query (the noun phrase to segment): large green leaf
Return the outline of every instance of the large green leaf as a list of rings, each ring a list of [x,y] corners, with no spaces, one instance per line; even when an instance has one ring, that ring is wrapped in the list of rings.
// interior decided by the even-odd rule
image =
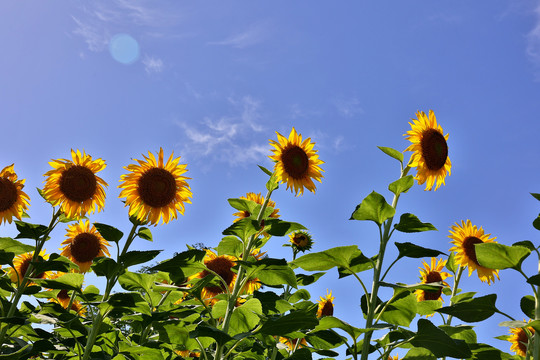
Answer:
[[[289,222],[278,219],[268,219],[264,221],[264,231],[271,235],[276,236],[284,236],[289,234],[295,231],[302,230],[307,230],[304,226],[298,223],[293,222]]]
[[[385,198],[381,195],[374,191],[366,197],[356,208],[352,214],[350,220],[368,220],[373,221],[380,226],[383,222],[389,218],[393,217],[395,213],[395,209],[386,202]]]
[[[535,317],[535,301],[534,296],[530,295],[525,295],[527,296],[522,297],[520,301],[520,307],[524,314],[528,317],[532,319],[536,318]]]
[[[104,276],[109,277],[117,273],[121,269],[120,265],[116,263],[116,261],[111,258],[105,257],[95,258],[92,267],[93,270],[97,276]]]
[[[223,235],[233,235],[238,237],[244,241],[248,241],[249,237],[255,234],[260,230],[259,225],[257,221],[250,218],[243,218],[233,224],[223,231]]]
[[[364,256],[355,244],[350,246],[335,247],[324,251],[304,255],[291,262],[292,268],[299,267],[308,271],[321,271],[328,270],[334,267],[342,268],[341,272],[345,273],[346,270],[357,272],[369,269],[372,265],[371,260]]]
[[[476,334],[473,329],[473,326],[465,325],[452,326],[446,325],[440,325],[439,328],[446,332],[447,335],[454,339],[463,340],[468,344],[477,344],[477,338]]]
[[[41,286],[46,288],[55,289],[78,290],[82,288],[83,283],[84,279],[84,274],[74,273],[66,273],[57,278],[51,279],[39,279],[33,280]]]
[[[497,243],[482,243],[475,245],[475,251],[477,259],[480,265],[490,269],[503,269],[510,268],[519,269],[523,260],[529,255],[531,251],[525,247],[519,246],[508,246]]]
[[[407,353],[403,360],[437,360],[437,358],[432,352],[427,349],[419,347],[414,347],[416,348],[411,348]]]
[[[229,341],[234,339],[231,336],[221,330],[202,323],[197,326],[195,330],[191,331],[189,335],[191,339],[192,338],[205,337],[209,337],[215,340],[218,344],[222,345]]]
[[[315,328],[313,331],[318,331],[330,329],[340,329],[344,331],[352,337],[350,338],[356,339],[366,332],[371,331],[386,329],[392,327],[392,325],[386,324],[377,324],[368,329],[363,329],[355,327],[340,319],[332,316],[325,316],[319,320],[319,324]]]
[[[303,329],[309,329],[313,328],[318,324],[318,320],[313,313],[305,311],[295,311],[283,316],[269,318],[263,325],[260,331],[262,334],[273,335],[284,335],[284,334]]]
[[[437,230],[431,223],[424,223],[419,220],[414,214],[409,213],[405,213],[401,215],[399,223],[394,225],[395,229],[402,232],[409,233]]]
[[[378,146],[379,149],[389,156],[397,160],[402,163],[403,161],[403,153],[399,151],[389,147],[386,147]]]
[[[409,326],[409,325],[416,315],[417,311],[417,300],[415,295],[411,292],[406,291],[404,292],[397,289],[395,291],[395,296],[389,304],[384,312],[381,316],[381,319],[387,323],[404,326]]]
[[[116,243],[122,238],[123,234],[121,231],[114,227],[106,224],[98,223],[94,223],[95,227],[104,239],[111,242],[116,242]]]
[[[15,222],[17,229],[20,233],[15,238],[25,238],[38,240],[42,236],[48,231],[48,227],[43,225],[37,224],[32,224],[25,222],[16,220]]]
[[[240,256],[243,252],[243,244],[237,237],[233,236],[227,236],[222,239],[218,245],[217,249],[218,255],[223,255]]]
[[[398,249],[399,253],[398,258],[407,257],[412,258],[435,257],[441,255],[445,255],[443,252],[436,250],[422,247],[409,242],[401,243],[396,242],[395,245]]]
[[[419,319],[417,324],[418,328],[417,335],[411,340],[411,344],[417,347],[422,347],[428,349],[437,357],[444,357],[446,356],[461,359],[471,357],[471,352],[465,341],[461,340],[454,340],[443,331],[427,320],[423,319]]]
[[[24,244],[18,241],[8,237],[0,237],[0,248],[2,252],[8,253],[12,253],[15,255],[19,255],[25,253],[34,251],[34,246]]]
[[[72,269],[78,269],[78,266],[73,263],[72,261],[65,257],[55,253],[54,253],[49,256],[49,259],[42,261],[32,262],[34,269],[34,274],[39,274],[47,271],[51,271],[68,272]]]
[[[346,342],[342,336],[338,335],[335,331],[331,330],[323,330],[319,331],[312,331],[307,334],[306,339],[315,349],[322,350],[326,350],[333,349],[345,343]]]
[[[134,273],[129,271],[125,271],[118,279],[119,284],[126,290],[131,291],[143,290],[146,292],[148,292],[152,285],[155,277],[154,274]]]
[[[324,272],[318,272],[309,275],[303,274],[296,274],[296,279],[298,287],[299,286],[306,286],[311,284],[315,282],[326,273]]]
[[[152,250],[140,251],[132,250],[134,251],[129,251],[124,254],[120,257],[120,261],[125,268],[135,265],[141,264],[149,261],[155,258],[163,250]]]
[[[262,206],[254,201],[245,199],[233,198],[227,200],[231,206],[237,210],[243,211],[248,213],[247,215],[253,219],[257,219],[260,212]],[[263,218],[267,218],[274,210],[271,206],[267,206],[264,213]]]
[[[265,258],[252,262],[238,261],[238,263],[243,265],[246,269],[251,278],[257,277],[262,283],[272,286],[277,286],[285,284],[289,285],[295,288],[297,287],[296,278],[294,272],[288,264],[286,260],[282,259]]]
[[[402,193],[406,193],[414,184],[414,180],[413,176],[409,175],[406,176],[401,178],[391,183],[388,187],[389,190],[396,195],[398,195]]]
[[[149,270],[162,271],[169,273],[172,280],[175,281],[182,281],[189,276],[201,271],[204,269],[202,262],[206,253],[204,250],[189,249],[176,255],[171,259],[166,260],[154,266]]]
[[[475,322],[482,321],[492,316],[498,310],[495,306],[497,296],[495,293],[481,297],[468,299],[447,307],[444,307],[436,311],[451,315],[456,317],[463,321],[470,322]]]
[[[257,299],[253,298],[247,301],[243,304],[235,309],[234,310],[231,316],[230,325],[230,334],[234,336],[241,333],[246,333],[250,331],[258,325],[260,321],[260,317],[258,315],[263,315],[261,302]]]

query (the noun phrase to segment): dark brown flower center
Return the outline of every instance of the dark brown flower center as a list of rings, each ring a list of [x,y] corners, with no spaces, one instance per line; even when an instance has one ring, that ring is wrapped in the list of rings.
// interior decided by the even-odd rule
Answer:
[[[208,268],[217,274],[224,280],[227,285],[230,285],[234,278],[234,272],[230,269],[235,265],[233,261],[221,256],[204,263]],[[207,290],[214,293],[219,293],[225,290],[224,286],[220,282],[220,285],[206,287]],[[209,271],[205,270],[202,272],[201,279],[211,274]]]
[[[77,202],[82,202],[92,198],[96,192],[97,186],[96,178],[93,172],[85,166],[75,165],[64,171],[60,178],[60,191],[70,200]]]
[[[57,297],[58,299],[69,300],[70,300],[70,297],[67,290],[66,289],[62,289],[58,294]]]
[[[152,207],[157,208],[169,205],[175,198],[177,188],[174,176],[167,170],[160,168],[152,168],[144,173],[138,181],[138,191],[140,196],[144,203]]]
[[[101,250],[101,246],[99,238],[95,235],[90,233],[80,233],[74,238],[70,248],[72,257],[79,263],[89,262],[96,258]]]
[[[324,306],[322,307],[321,312],[321,317],[328,316],[332,316],[334,307],[331,301],[329,300],[325,300]]]
[[[424,290],[424,299],[427,300],[438,300],[441,295],[442,291],[442,287],[441,289],[435,290]],[[432,271],[427,274],[425,282],[426,283],[441,282],[442,278],[439,272],[433,271]]]
[[[32,261],[32,257],[29,257],[24,260],[21,264],[19,269],[19,277],[20,275],[19,281],[23,281],[22,280],[27,271],[29,266]],[[45,272],[38,274],[37,276],[31,273],[29,276],[30,277],[41,279],[45,276]],[[42,257],[38,257],[37,261],[43,261]]]
[[[526,332],[524,329],[520,329],[517,335],[517,340],[518,344],[517,345],[520,351],[522,351],[523,355],[527,353],[527,349],[528,339]],[[532,330],[531,333],[534,334],[534,328],[533,330],[532,328],[528,330]]]
[[[441,169],[445,165],[448,155],[448,148],[447,143],[443,135],[438,131],[433,129],[429,129],[423,133],[421,141],[421,147],[422,155],[426,164],[427,168],[430,170],[437,170]]]
[[[4,178],[0,178],[0,212],[10,209],[16,202],[18,197],[17,194],[17,189],[15,185],[8,179]]]
[[[484,242],[480,239],[476,237],[467,237],[463,242],[462,246],[467,257],[473,261],[476,265],[481,266],[478,262],[476,254],[474,245],[477,244],[482,243]]]
[[[305,176],[309,166],[309,159],[305,151],[301,148],[295,145],[284,149],[281,156],[282,162],[286,173],[294,179],[300,179]]]
[[[293,241],[296,246],[300,248],[302,248],[308,245],[308,239],[306,235],[302,234],[298,234],[293,237]]]

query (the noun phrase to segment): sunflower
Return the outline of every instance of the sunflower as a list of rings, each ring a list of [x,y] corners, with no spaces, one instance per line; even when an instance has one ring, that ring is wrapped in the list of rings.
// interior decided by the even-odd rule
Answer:
[[[333,300],[334,302],[334,297],[332,296],[332,292],[327,290],[327,295],[324,297],[320,296],[320,300],[317,301],[318,303],[317,318],[321,318],[325,316],[331,316],[333,315],[334,307]]]
[[[287,184],[287,189],[291,188],[298,197],[298,191],[302,196],[305,188],[314,193],[316,188],[312,178],[320,182],[322,177],[320,165],[325,163],[318,158],[317,150],[313,149],[314,143],[312,143],[310,137],[302,142],[302,136],[297,133],[293,126],[288,139],[276,132],[279,141],[270,140],[270,145],[274,146],[274,155],[269,156],[275,163],[274,172],[280,181]]]
[[[264,198],[260,193],[256,194],[252,192],[248,192],[245,197],[241,195],[240,199],[243,199],[253,201],[260,205],[264,204]],[[240,211],[232,214],[237,217],[234,221],[235,222],[240,220],[251,216],[250,212],[246,210]],[[279,209],[275,208],[276,205],[274,201],[270,200],[269,199],[268,206],[274,209],[269,216],[271,218],[279,218]]]
[[[279,341],[287,346],[287,348],[291,351],[295,350],[295,348],[301,348],[305,346],[307,346],[307,342],[305,338],[299,339],[291,339],[284,337],[280,336]],[[300,342],[297,346],[297,344],[300,339]]]
[[[442,285],[449,287],[449,284],[443,280],[451,276],[450,274],[442,271],[447,261],[440,258],[438,262],[436,258],[431,258],[431,263],[430,265],[423,261],[422,262],[424,267],[420,267],[420,277],[423,284],[432,283],[439,283]],[[442,288],[436,290],[423,290],[419,289],[415,291],[416,296],[418,301],[431,300],[438,300],[443,298],[441,296],[442,292]]]
[[[512,334],[508,339],[512,344],[510,349],[518,355],[525,357],[527,353],[529,338],[525,329],[523,328],[510,328],[510,333]],[[534,336],[535,330],[531,327],[527,327],[531,337]]]
[[[0,172],[0,224],[7,222],[11,223],[14,216],[19,220],[21,220],[23,212],[28,209],[29,201],[28,195],[24,192],[22,190],[24,186],[25,179],[18,180],[16,173],[14,171],[14,164],[6,167]]]
[[[245,295],[249,294],[253,294],[255,291],[260,289],[262,285],[261,281],[256,277],[253,277],[248,279],[242,289],[241,293]],[[255,249],[251,251],[250,257],[252,257],[257,261],[264,257],[264,255],[267,253],[265,252],[260,253],[260,249]],[[241,256],[239,259],[241,260]]]
[[[175,353],[180,356],[184,358],[199,358],[200,356],[200,352],[194,352],[187,350],[175,350]]]
[[[426,190],[431,190],[436,182],[435,191],[444,183],[447,172],[450,176],[451,168],[451,163],[448,154],[448,147],[447,142],[449,134],[443,136],[443,131],[440,125],[438,125],[433,111],[429,110],[429,119],[423,111],[416,112],[417,119],[412,119],[414,123],[409,123],[413,129],[404,135],[412,144],[404,151],[414,151],[408,166],[417,167],[417,174],[415,178],[421,186],[426,182]]]
[[[399,355],[395,355],[397,356],[388,356],[388,360],[399,360]]]
[[[296,251],[300,251],[304,252],[311,249],[314,243],[312,237],[308,232],[300,230],[289,234],[289,240],[292,245],[293,249]]]
[[[494,242],[495,237],[489,238],[490,234],[484,234],[484,231],[482,227],[473,226],[469,220],[466,221],[468,222],[462,221],[460,226],[457,222],[453,227],[448,237],[452,239],[451,243],[456,245],[449,250],[456,252],[455,261],[457,264],[468,267],[470,276],[474,270],[477,270],[480,280],[489,284],[495,280],[495,275],[499,280],[498,270],[486,268],[480,265],[477,259],[474,245],[481,243],[490,243]]]
[[[190,199],[192,195],[190,188],[186,181],[188,177],[182,176],[187,170],[185,164],[179,164],[180,157],[173,159],[174,152],[164,163],[163,149],[161,147],[157,159],[150,151],[148,157],[144,155],[145,160],[136,160],[139,164],[133,164],[123,167],[131,173],[120,176],[123,183],[117,187],[123,189],[118,197],[126,197],[126,206],[129,206],[129,215],[134,216],[140,221],[148,221],[156,226],[162,218],[164,224],[177,217],[177,212],[184,214],[185,207],[183,203],[191,203]]]
[[[14,267],[9,270],[9,275],[12,281],[18,285],[20,285],[23,279],[34,256],[34,252],[30,252],[19,255],[13,259],[13,263]],[[28,276],[28,278],[46,279],[51,277],[51,272],[47,271],[39,274],[35,274],[33,270]],[[48,259],[50,255],[46,254],[44,249],[40,251],[38,256],[37,261],[43,261]],[[34,285],[36,284],[32,282],[28,282],[27,286]]]
[[[54,168],[43,175],[47,177],[43,191],[44,198],[54,206],[60,205],[62,212],[69,218],[79,218],[95,211],[97,206],[98,212],[104,208],[105,194],[103,186],[108,186],[106,182],[95,174],[106,167],[105,162],[101,159],[92,160],[92,157],[83,152],[71,150],[72,160],[62,159],[52,160],[49,164]]]
[[[203,300],[211,305],[217,302],[217,299],[213,299],[218,295],[227,292],[227,289],[222,282],[226,283],[229,291],[232,291],[236,280],[237,274],[231,270],[236,264],[234,257],[227,255],[217,255],[212,250],[206,249],[206,254],[203,260],[205,266],[210,270],[220,276],[223,281],[224,282],[219,281],[219,283],[215,285],[210,285],[206,286],[202,289],[201,296]],[[209,270],[204,270],[190,277],[189,280],[197,278],[202,279],[212,274]]]
[[[99,233],[94,226],[90,227],[90,222],[87,220],[72,225],[68,225],[68,229],[66,235],[67,239],[63,241],[61,245],[66,245],[60,249],[62,251],[61,255],[68,257],[72,261],[79,266],[79,272],[85,273],[89,271],[93,261],[96,257],[111,256],[107,248],[110,244]]]

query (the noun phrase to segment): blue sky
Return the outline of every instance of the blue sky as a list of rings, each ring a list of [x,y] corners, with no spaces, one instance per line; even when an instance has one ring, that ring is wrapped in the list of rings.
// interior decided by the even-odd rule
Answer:
[[[357,244],[369,256],[378,250],[376,226],[348,220],[356,205],[374,189],[391,201],[386,185],[400,176],[397,164],[378,150],[377,145],[403,150],[409,145],[403,137],[416,111],[433,109],[448,138],[452,174],[437,192],[426,192],[418,185],[401,197],[397,213],[411,212],[440,229],[426,234],[395,234],[394,241],[408,241],[444,251],[449,250],[448,228],[457,221],[469,219],[505,244],[527,239],[537,243],[539,234],[530,224],[540,210],[540,204],[527,193],[540,191],[539,177],[540,51],[540,3],[531,0],[497,1],[294,2],[196,2],[115,0],[88,2],[0,2],[0,68],[1,168],[13,163],[32,200],[29,212],[33,222],[49,223],[50,211],[33,189],[41,185],[50,159],[69,157],[70,148],[81,149],[108,162],[101,176],[109,183],[105,212],[92,216],[90,220],[113,224],[127,232],[130,226],[116,187],[130,160],[163,147],[166,153],[175,152],[188,166],[194,201],[179,220],[153,230],[156,241],[135,243],[140,249],[163,248],[162,260],[198,241],[215,247],[234,217],[226,199],[252,192],[263,192],[265,178],[256,165],[271,167],[269,139],[276,139],[275,130],[287,136],[292,126],[315,142],[326,173],[316,193],[296,198],[282,187],[274,196],[283,219],[304,223],[315,239],[315,252],[335,246]],[[361,290],[351,278],[338,281],[336,272],[330,272],[311,289],[314,300],[331,288],[336,298],[335,314],[356,325],[362,325],[359,301]],[[504,270],[499,281],[489,288],[474,276],[461,282],[464,290],[499,294],[498,308],[520,320],[519,299],[530,291],[516,274]],[[125,64],[114,59],[110,42],[117,34],[127,34],[138,43],[139,55]],[[496,325],[505,318],[497,315],[477,327],[479,339],[508,351],[509,344],[492,338],[507,332]],[[417,283],[419,261],[403,259],[390,274],[392,281]],[[290,257],[283,239],[274,238],[267,249],[272,257]],[[58,228],[46,249],[56,252],[65,233]],[[2,235],[15,235],[14,225],[1,227]],[[531,275],[537,266],[531,257],[524,265]],[[391,244],[387,260],[392,261],[396,252]]]

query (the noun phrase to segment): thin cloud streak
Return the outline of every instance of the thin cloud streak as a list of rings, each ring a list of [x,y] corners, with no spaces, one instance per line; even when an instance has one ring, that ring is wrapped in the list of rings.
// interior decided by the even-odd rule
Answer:
[[[229,46],[238,49],[243,49],[257,44],[261,42],[266,38],[268,31],[268,27],[265,23],[261,23],[250,26],[247,30],[242,32],[232,35],[223,40],[219,41],[209,42],[208,45],[214,45]]]
[[[149,74],[160,73],[163,71],[164,66],[163,61],[159,58],[146,55],[142,62],[145,67],[145,71]]]

